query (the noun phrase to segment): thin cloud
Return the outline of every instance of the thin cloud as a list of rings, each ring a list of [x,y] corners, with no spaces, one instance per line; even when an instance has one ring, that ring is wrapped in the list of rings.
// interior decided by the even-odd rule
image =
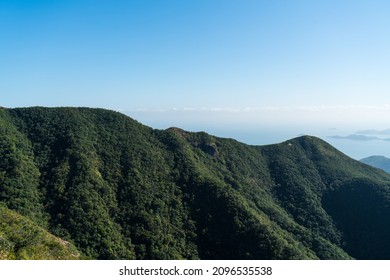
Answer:
[[[229,113],[246,112],[272,112],[278,111],[282,112],[297,111],[310,111],[314,112],[329,111],[339,110],[340,111],[348,111],[373,110],[371,111],[380,110],[385,110],[390,112],[390,104],[385,104],[383,105],[315,105],[293,106],[275,106],[253,107],[245,106],[247,107],[183,107],[161,108],[140,108],[124,110],[125,109],[120,109],[120,111],[135,112],[198,112],[225,112]],[[390,134],[390,129],[386,132]]]
[[[336,139],[348,140],[361,141],[365,141],[382,140],[386,140],[374,136],[370,136],[355,134],[351,134],[353,135],[343,136],[336,135],[332,136],[330,136],[327,138]]]
[[[147,113],[148,112],[152,113],[159,112],[212,112],[231,113],[248,112],[252,112],[256,111],[255,109],[248,107],[241,108],[227,107],[202,107],[198,108],[192,107],[183,107],[181,108],[175,107],[171,108],[142,108],[123,110],[122,108],[121,111],[132,112],[143,112]]]
[[[150,123],[156,122],[173,124],[188,123],[200,125],[211,124],[218,126],[228,125],[230,126],[235,125],[251,127],[263,125],[268,126],[294,126],[301,125],[339,127],[376,127],[386,125],[388,117],[390,119],[390,106],[385,105],[303,105],[301,106],[200,106],[166,107],[148,107],[125,110],[120,110],[125,114]],[[354,133],[356,134],[369,135],[364,133]]]
[[[380,130],[370,129],[366,129],[368,130],[363,130],[355,132],[358,134],[371,135],[390,135],[390,129]]]

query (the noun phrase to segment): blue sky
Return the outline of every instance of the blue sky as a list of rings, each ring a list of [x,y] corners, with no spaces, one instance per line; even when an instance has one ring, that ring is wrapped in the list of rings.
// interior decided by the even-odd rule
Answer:
[[[88,0],[36,0],[22,1],[0,0],[0,104],[5,107],[40,106],[77,106],[100,107],[122,111],[154,127],[165,127],[176,124],[188,129],[231,127],[242,128],[286,126],[360,129],[385,129],[390,115],[390,51],[390,1],[339,1],[194,0],[190,1],[156,0],[120,1]]]

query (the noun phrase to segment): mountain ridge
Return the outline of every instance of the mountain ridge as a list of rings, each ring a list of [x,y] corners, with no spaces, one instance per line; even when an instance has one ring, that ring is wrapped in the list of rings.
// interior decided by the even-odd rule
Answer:
[[[55,235],[74,244],[86,258],[107,259],[351,259],[390,259],[390,243],[384,239],[390,227],[386,222],[381,228],[378,222],[388,214],[390,175],[349,158],[321,139],[311,136],[304,136],[288,140],[279,144],[260,146],[247,145],[232,139],[220,138],[203,132],[195,133],[176,128],[158,130],[147,127],[125,115],[105,109],[32,107],[0,110],[0,155],[3,160],[0,166],[0,200],[9,208],[25,216]],[[368,223],[358,224],[345,208],[356,212],[363,201],[359,200],[362,192],[374,202],[362,216]],[[357,198],[347,203],[342,199],[349,192]],[[353,234],[354,230],[363,230],[358,238]],[[379,221],[371,225],[370,220]],[[366,246],[355,246],[362,243]]]

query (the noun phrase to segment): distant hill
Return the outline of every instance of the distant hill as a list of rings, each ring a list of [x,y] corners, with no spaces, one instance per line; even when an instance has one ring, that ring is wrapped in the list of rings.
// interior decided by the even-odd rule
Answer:
[[[6,215],[0,215],[0,252],[6,252],[11,245],[14,251],[2,258],[24,258],[8,235],[29,241],[30,226],[61,238],[61,244],[74,244],[83,257],[95,259],[352,259],[390,259],[390,206],[390,175],[348,157],[317,137],[303,136],[274,145],[252,146],[229,139],[219,138],[203,132],[193,133],[176,128],[155,130],[143,125],[124,115],[110,110],[82,108],[34,108],[0,109],[0,200]],[[27,243],[29,252],[42,252],[40,242]],[[26,221],[29,227],[20,227],[16,230],[9,230],[13,222]],[[27,258],[52,258],[42,253]],[[62,255],[71,259],[75,254]]]
[[[382,156],[372,156],[359,160],[364,163],[372,166],[383,170],[387,172],[388,173],[390,173],[390,159],[386,157]]]

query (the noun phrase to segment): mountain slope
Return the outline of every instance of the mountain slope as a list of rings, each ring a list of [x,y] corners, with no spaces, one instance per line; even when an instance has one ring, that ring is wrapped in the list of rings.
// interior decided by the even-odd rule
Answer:
[[[390,159],[383,156],[372,156],[359,160],[362,162],[369,165],[383,170],[388,173],[390,173]]]
[[[79,259],[80,255],[73,245],[52,235],[35,224],[28,219],[0,205],[0,260],[7,259],[51,259],[56,260]]]
[[[263,146],[249,146],[230,139],[223,139],[203,133],[192,133],[176,128],[153,130],[121,114],[107,110],[82,108],[34,108],[0,109],[0,200],[8,207],[27,217],[57,236],[74,244],[82,254],[90,258],[105,259],[343,259],[353,258],[374,259],[390,259],[390,243],[386,237],[390,228],[385,218],[390,214],[388,210],[390,175],[350,159],[320,139],[306,136],[275,145]],[[369,198],[370,205],[365,207],[365,198]]]

